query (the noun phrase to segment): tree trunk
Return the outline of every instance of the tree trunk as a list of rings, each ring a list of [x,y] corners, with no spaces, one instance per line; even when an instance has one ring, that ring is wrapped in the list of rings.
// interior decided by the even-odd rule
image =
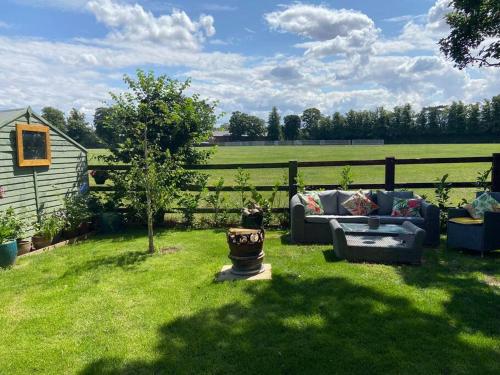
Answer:
[[[152,204],[151,197],[151,193],[148,176],[149,172],[148,148],[147,139],[147,124],[144,130],[144,151],[145,165],[146,187],[147,211],[148,240],[149,243],[148,248],[150,254],[153,254],[155,251],[154,243],[153,220]]]

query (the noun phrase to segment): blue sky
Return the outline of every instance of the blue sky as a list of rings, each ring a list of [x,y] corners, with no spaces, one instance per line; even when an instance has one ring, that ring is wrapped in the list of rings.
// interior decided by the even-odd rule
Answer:
[[[283,114],[296,113],[314,105],[325,113],[396,105],[410,102],[416,107],[447,103],[453,100],[476,101],[499,94],[500,74],[493,69],[470,69],[459,71],[439,53],[436,42],[449,31],[443,17],[449,11],[448,0],[354,0],[292,2],[274,1],[235,1],[87,0],[2,0],[0,7],[0,109],[30,105],[37,109],[49,104],[67,111],[74,106],[90,116],[96,107],[109,100],[108,92],[123,90],[122,75],[132,73],[138,68],[149,69],[181,79],[192,77],[192,91],[219,102],[219,111],[241,110],[264,117],[274,104]]]

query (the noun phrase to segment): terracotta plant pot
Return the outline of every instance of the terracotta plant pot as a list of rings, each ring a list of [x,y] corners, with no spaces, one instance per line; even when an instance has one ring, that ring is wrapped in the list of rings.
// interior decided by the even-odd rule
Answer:
[[[44,237],[40,236],[33,236],[32,239],[34,248],[37,249],[41,249],[51,245],[52,243],[52,239],[48,239]]]
[[[14,264],[17,257],[17,243],[16,239],[11,241],[0,244],[0,267],[5,268],[13,265]]]
[[[26,238],[22,239],[18,239],[17,241],[18,251],[18,255],[22,255],[30,252],[32,243],[31,240],[31,238]]]

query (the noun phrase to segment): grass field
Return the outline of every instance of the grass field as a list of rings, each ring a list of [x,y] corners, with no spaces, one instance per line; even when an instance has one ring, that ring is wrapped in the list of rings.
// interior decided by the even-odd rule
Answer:
[[[500,258],[498,252],[485,257],[441,249],[426,249],[422,267],[352,264],[338,260],[329,246],[290,246],[278,231],[268,231],[266,237],[266,259],[273,267],[273,281],[214,283],[214,276],[228,260],[224,233],[220,231],[171,231],[160,232],[157,244],[177,248],[177,253],[146,255],[147,240],[144,231],[110,237],[97,237],[85,243],[19,259],[15,267],[0,272],[0,374],[336,374],[498,374],[500,350]]]
[[[495,152],[500,152],[500,144],[445,144],[441,145],[395,145],[373,146],[254,146],[232,147],[217,147],[209,163],[243,163],[286,162],[290,160],[304,161],[381,159],[390,156],[399,158],[441,157],[490,156]],[[433,182],[445,174],[449,174],[449,181],[474,181],[478,172],[483,171],[492,166],[485,163],[467,164],[406,165],[396,167],[396,182]],[[322,168],[305,168],[299,169],[308,184],[338,184],[341,167],[324,167]],[[370,167],[352,167],[354,183],[384,183],[384,166],[372,166]],[[255,185],[271,185],[282,179],[284,174],[288,170],[272,169],[251,170],[251,182]],[[233,185],[235,172],[231,170],[210,171],[212,184],[219,176],[224,177],[226,185]],[[462,197],[470,199],[473,195],[473,189],[453,189],[451,196],[453,203],[459,203]],[[91,162],[96,160],[96,156],[103,152],[102,150],[91,150],[90,158]],[[417,191],[433,200],[433,191],[428,189]]]

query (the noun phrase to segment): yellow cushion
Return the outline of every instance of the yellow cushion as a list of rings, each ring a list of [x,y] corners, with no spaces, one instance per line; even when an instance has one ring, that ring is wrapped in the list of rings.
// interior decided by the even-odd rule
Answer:
[[[453,218],[448,221],[459,224],[472,225],[478,225],[483,224],[483,219],[476,219],[468,217],[460,217],[456,218]]]

